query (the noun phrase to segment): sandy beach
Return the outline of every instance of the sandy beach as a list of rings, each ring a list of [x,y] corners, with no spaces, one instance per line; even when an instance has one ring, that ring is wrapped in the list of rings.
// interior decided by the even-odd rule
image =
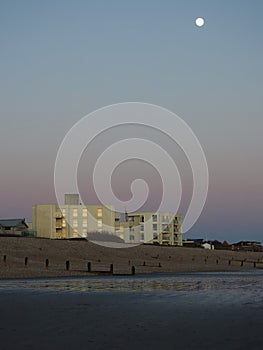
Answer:
[[[18,278],[68,276],[86,276],[101,271],[106,273],[110,271],[110,265],[113,264],[113,274],[130,274],[134,265],[136,274],[145,273],[212,271],[229,271],[259,269],[263,267],[263,253],[251,252],[237,252],[222,250],[208,250],[196,248],[168,247],[145,245],[124,249],[108,248],[86,241],[52,240],[45,239],[27,238],[0,237],[0,278]],[[88,263],[90,263],[92,273],[88,272]],[[66,267],[66,261],[70,262],[67,271]],[[48,266],[45,265],[48,258]]]

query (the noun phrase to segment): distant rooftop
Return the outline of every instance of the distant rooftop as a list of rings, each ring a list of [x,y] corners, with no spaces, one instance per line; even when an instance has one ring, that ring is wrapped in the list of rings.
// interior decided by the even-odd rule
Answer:
[[[19,218],[17,219],[0,219],[0,226],[5,227],[14,227],[18,226],[22,224],[22,225],[26,225],[26,227],[28,227],[26,223],[24,217],[23,219]]]

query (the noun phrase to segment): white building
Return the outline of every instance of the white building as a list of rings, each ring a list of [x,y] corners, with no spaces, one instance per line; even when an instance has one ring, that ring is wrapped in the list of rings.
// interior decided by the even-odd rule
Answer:
[[[126,222],[121,222],[119,216],[116,216],[115,223],[116,234],[120,235],[120,238],[124,239],[125,243],[153,243],[164,245],[175,245],[182,246],[182,216],[169,213],[141,212],[132,213],[126,214]]]

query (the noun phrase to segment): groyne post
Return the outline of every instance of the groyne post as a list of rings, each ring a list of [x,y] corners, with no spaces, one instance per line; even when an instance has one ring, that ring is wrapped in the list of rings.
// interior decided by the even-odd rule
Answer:
[[[70,262],[68,259],[66,262],[66,270],[69,270],[70,268]]]

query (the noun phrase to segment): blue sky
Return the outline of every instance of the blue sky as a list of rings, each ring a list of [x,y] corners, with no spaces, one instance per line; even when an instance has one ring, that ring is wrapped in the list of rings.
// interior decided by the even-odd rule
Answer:
[[[1,99],[0,112],[2,128],[0,141],[1,171],[1,217],[21,216],[31,219],[31,205],[41,202],[54,202],[53,171],[57,150],[65,134],[81,117],[98,108],[114,103],[130,101],[148,102],[168,108],[183,118],[197,135],[206,153],[210,176],[210,186],[207,203],[199,220],[188,235],[234,240],[247,238],[262,240],[263,176],[262,146],[263,56],[262,42],[263,28],[263,1],[216,1],[25,1],[1,1],[0,3],[0,93]],[[197,28],[194,23],[195,17],[203,16],[207,22],[203,28]],[[89,198],[95,201],[92,191]]]

